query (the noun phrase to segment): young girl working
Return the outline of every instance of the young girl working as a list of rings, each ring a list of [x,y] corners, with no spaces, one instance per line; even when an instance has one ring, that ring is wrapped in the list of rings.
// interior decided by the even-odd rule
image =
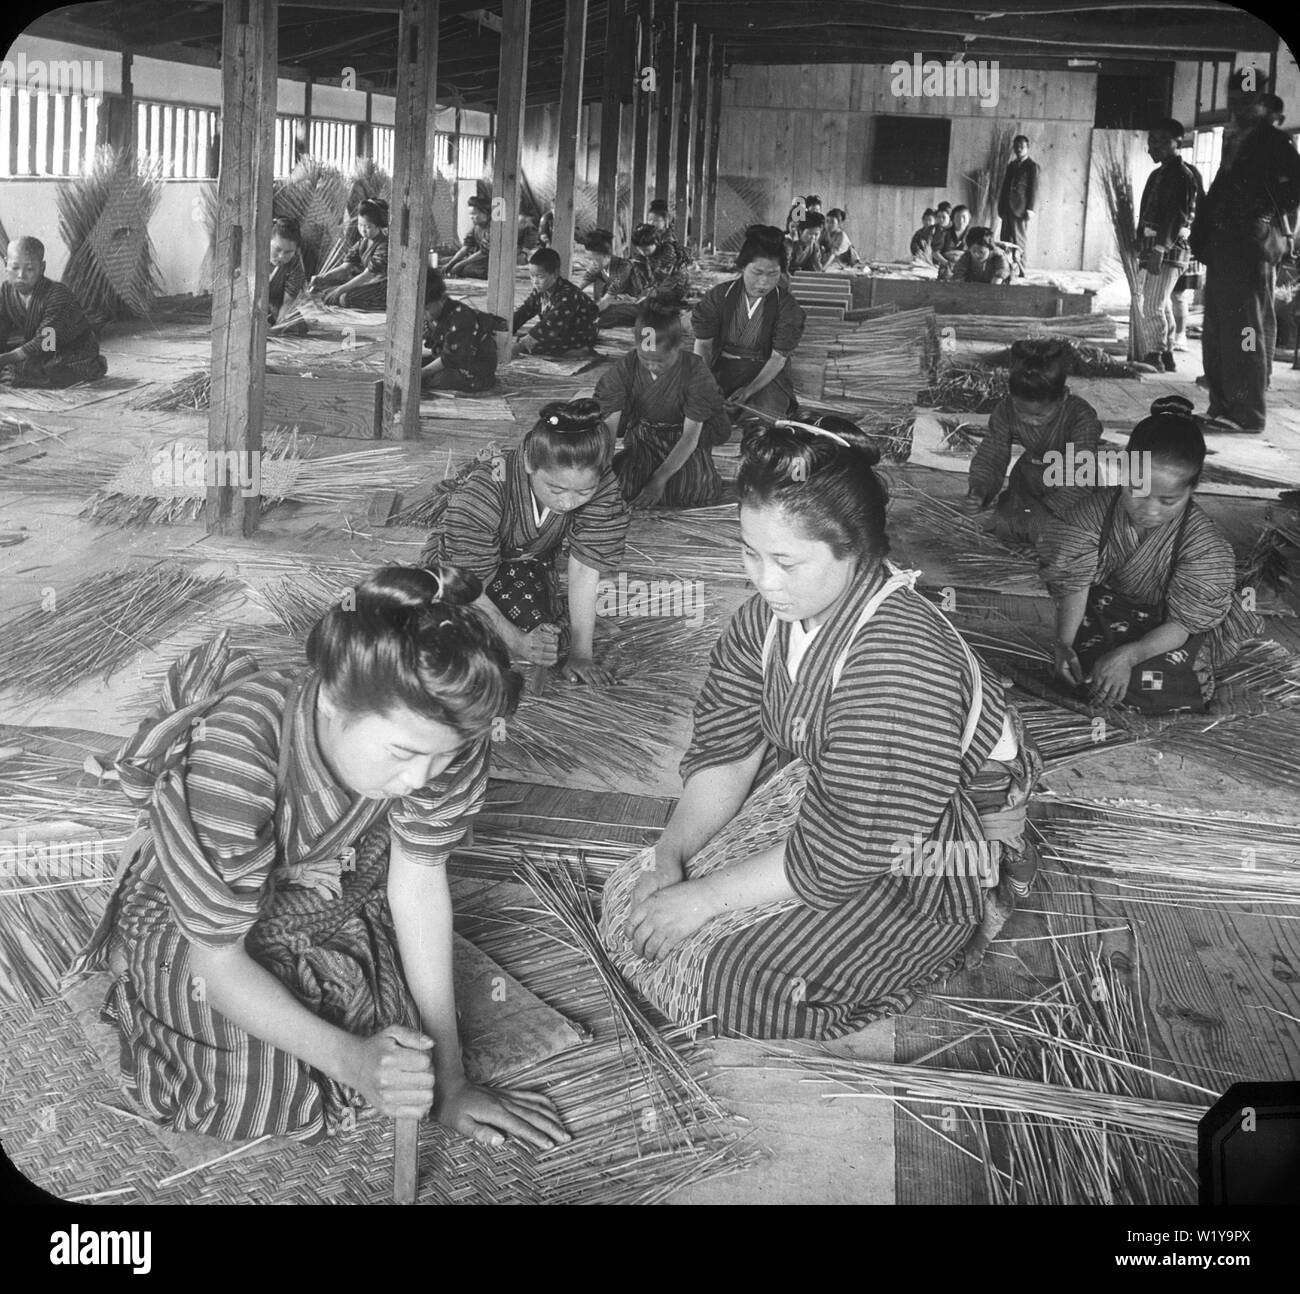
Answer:
[[[458,1040],[452,969],[452,914],[444,863],[486,794],[491,723],[511,711],[518,689],[500,642],[468,608],[480,586],[456,570],[379,569],[356,588],[351,605],[328,610],[308,637],[306,667],[257,672],[246,654],[232,658],[220,639],[172,667],[161,712],[127,744],[117,764],[125,790],[149,815],[87,961],[118,973],[105,1008],[120,1035],[122,1068],[130,1090],[149,1115],[168,1126],[235,1141],[274,1133],[314,1141],[350,1123],[356,1108],[368,1104],[388,1116],[433,1114],[445,1125],[488,1145],[512,1136],[542,1149],[567,1139],[550,1103],[533,1093],[489,1091],[466,1080]]]
[[[610,438],[595,400],[576,400],[546,405],[519,448],[475,467],[449,499],[441,530],[431,536],[422,560],[452,560],[478,577],[485,589],[476,604],[497,630],[514,659],[551,666],[567,651],[563,676],[581,682],[606,682],[610,676],[592,660],[597,586],[601,570],[616,569],[622,558],[630,514],[610,464]],[[569,548],[567,608],[559,596],[555,560],[566,540]]]
[[[601,376],[594,394],[612,437],[624,436],[624,448],[613,463],[625,496],[635,509],[654,506],[697,507],[715,502],[722,485],[712,457],[712,446],[726,442],[731,431],[720,390],[701,357],[681,347],[682,329],[679,311],[649,304],[642,306],[634,323],[635,346]]]
[[[447,295],[445,281],[438,269],[428,269],[426,279],[423,344],[431,353],[431,358],[422,367],[421,384],[423,390],[484,391],[494,386],[498,355],[493,325],[493,317]]]
[[[885,493],[862,438],[778,426],[751,439],[739,477],[742,557],[757,594],[738,611],[715,647],[695,715],[694,738],[683,763],[684,792],[654,852],[654,867],[639,878],[625,929],[601,931],[612,948],[626,939],[644,959],[660,960],[714,917],[784,900],[792,906],[715,940],[703,963],[699,1016],[716,1015],[721,1032],[758,1037],[834,1038],[906,1007],[923,988],[957,968],[980,927],[993,877],[962,866],[922,876],[905,865],[918,841],[946,842],[945,856],[980,851],[1013,891],[1025,893],[1037,865],[1024,836],[1024,808],[1041,765],[995,674],[985,669],[938,610],[913,589],[916,572],[899,572],[886,562]],[[692,857],[734,818],[746,819],[748,799],[772,780],[794,777],[797,762],[806,770],[805,788],[781,841],[705,876],[692,877]],[[1001,814],[1000,824],[980,820],[990,810]]]
[[[363,310],[383,310],[386,304],[387,272],[389,252],[388,233],[389,211],[387,202],[380,199],[365,199],[358,208],[357,225],[360,240],[351,250],[342,266],[315,277],[308,286],[313,293],[324,290],[323,300],[328,304]]]
[[[301,253],[301,232],[299,222],[291,217],[273,219],[270,248],[271,274],[269,282],[269,335],[307,334],[308,327],[295,305],[306,288],[306,275]]]

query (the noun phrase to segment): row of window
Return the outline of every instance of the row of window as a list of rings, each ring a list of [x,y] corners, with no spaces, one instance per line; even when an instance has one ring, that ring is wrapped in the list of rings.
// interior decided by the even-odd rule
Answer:
[[[0,87],[0,178],[77,176],[87,170],[99,139],[102,102],[98,98],[71,94],[47,94]],[[139,154],[158,163],[164,179],[210,178],[216,175],[220,128],[217,110],[162,103],[136,102],[136,144]],[[352,122],[312,119],[305,151],[315,158],[346,171],[358,160],[359,125]],[[457,163],[452,160],[453,137],[439,132],[435,138],[435,164],[443,174],[472,179],[482,174],[488,158],[486,138],[462,135]],[[282,115],[276,121],[274,175],[283,179],[293,170],[304,119]],[[394,160],[394,127],[374,124],[371,128],[371,155],[378,166],[391,174]]]

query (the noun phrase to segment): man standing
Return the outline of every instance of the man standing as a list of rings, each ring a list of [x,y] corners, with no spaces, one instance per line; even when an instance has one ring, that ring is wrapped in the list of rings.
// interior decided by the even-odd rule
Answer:
[[[1273,300],[1276,266],[1288,252],[1296,208],[1300,205],[1300,158],[1287,136],[1273,124],[1254,69],[1241,69],[1230,81],[1228,102],[1233,127],[1225,133],[1223,162],[1196,216],[1191,237],[1192,252],[1206,267],[1202,354],[1205,373],[1203,383],[1209,390],[1209,415],[1235,430],[1260,433],[1266,425],[1265,394],[1276,324]]]
[[[1020,249],[1021,275],[1027,262],[1028,229],[1036,206],[1039,166],[1029,155],[1029,139],[1023,135],[1017,135],[1013,141],[1013,157],[1007,166],[998,201],[998,212],[1001,222],[1000,241],[1013,243]]]

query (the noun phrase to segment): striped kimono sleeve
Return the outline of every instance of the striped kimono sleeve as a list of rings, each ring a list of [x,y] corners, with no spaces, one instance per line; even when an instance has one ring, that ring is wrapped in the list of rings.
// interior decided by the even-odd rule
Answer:
[[[1236,581],[1235,557],[1231,546],[1223,537],[1211,519],[1192,502],[1181,550],[1169,589],[1166,615],[1194,634],[1207,632],[1222,624],[1227,618],[1232,605]]]
[[[486,462],[476,466],[449,499],[442,523],[440,547],[443,559],[472,572],[486,585],[494,578],[502,560],[501,537],[504,503],[504,484],[493,479],[492,463]]]
[[[1103,430],[1097,413],[1090,403],[1078,396],[1067,393],[1059,430],[1053,444],[1043,449],[1057,449],[1064,453],[1067,446],[1073,444],[1076,454],[1082,451],[1095,456],[1100,444]],[[1094,487],[1081,485],[1063,485],[1051,489],[1050,496],[1052,500],[1051,511],[1058,513],[1068,511],[1094,493]]]
[[[1060,598],[1089,589],[1104,577],[1099,569],[1098,547],[1105,516],[1115,494],[1115,489],[1092,490],[1082,502],[1048,524],[1040,541],[1040,577],[1053,597]]]
[[[686,375],[683,385],[684,400],[683,405],[684,417],[697,420],[704,423],[723,414],[724,399],[715,379],[702,358],[688,352],[682,359],[686,366]]]
[[[599,404],[602,417],[607,419],[611,414],[625,410],[632,399],[634,379],[638,360],[634,352],[629,352],[604,370],[595,387],[594,397]]]
[[[679,768],[683,783],[702,770],[740,761],[751,755],[766,739],[761,724],[763,681],[761,662],[762,643],[771,614],[757,595],[737,611],[712,649],[708,674],[695,708],[692,740]]]
[[[401,842],[410,861],[423,866],[443,866],[452,849],[463,837],[468,821],[481,807],[486,796],[490,751],[488,739],[482,739],[472,744],[432,783],[398,802],[390,809],[389,822],[393,837]]]
[[[631,512],[623,497],[618,479],[611,469],[606,468],[593,498],[576,510],[568,538],[571,555],[585,566],[598,571],[616,569],[622,561]]]
[[[968,492],[986,501],[998,493],[1003,485],[1015,435],[1013,423],[1014,413],[1009,396],[997,404],[991,413],[986,431],[972,458],[968,480]]]
[[[963,654],[954,637],[918,623],[914,632],[901,632],[882,612],[860,634],[841,682],[830,702],[825,741],[810,769],[804,803],[785,851],[786,875],[797,896],[812,909],[831,910],[854,900],[869,885],[887,875],[900,849],[911,850],[914,832],[929,840],[960,786],[962,767],[960,744],[969,709]]]

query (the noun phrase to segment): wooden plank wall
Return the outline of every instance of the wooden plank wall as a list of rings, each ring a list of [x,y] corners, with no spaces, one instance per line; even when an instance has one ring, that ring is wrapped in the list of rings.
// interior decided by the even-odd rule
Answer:
[[[743,181],[770,177],[772,197],[766,219],[781,226],[793,195],[815,192],[823,197],[823,209],[841,205],[849,214],[848,228],[860,253],[871,259],[905,259],[908,240],[924,208],[940,201],[964,202],[963,171],[983,165],[994,131],[1009,124],[1027,135],[1042,169],[1037,230],[1030,254],[1036,266],[1061,269],[1100,269],[1084,263],[1084,230],[1097,80],[1093,73],[1002,69],[997,104],[986,108],[975,98],[903,98],[893,95],[889,65],[736,66],[724,81],[719,175]],[[947,190],[872,185],[868,179],[875,116],[912,113],[946,116],[953,120]],[[720,242],[730,232],[718,228]]]

